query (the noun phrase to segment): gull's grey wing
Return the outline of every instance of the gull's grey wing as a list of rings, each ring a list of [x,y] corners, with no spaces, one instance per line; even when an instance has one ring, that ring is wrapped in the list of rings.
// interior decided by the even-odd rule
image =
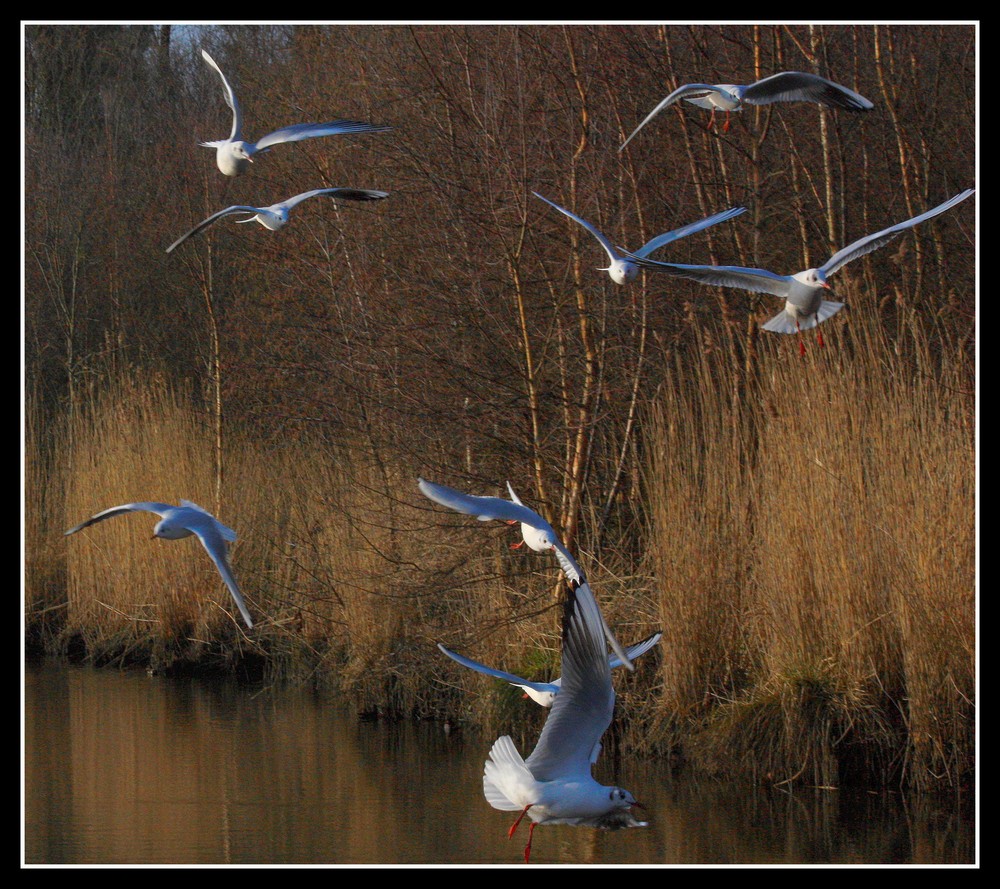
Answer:
[[[538,692],[546,692],[558,694],[559,684],[533,682],[510,673],[488,667],[478,662],[461,655],[449,649],[442,644],[438,643],[438,647],[443,653],[463,666],[478,672],[507,682],[516,686],[530,688]]]
[[[645,267],[660,270],[671,275],[697,281],[707,285],[734,287],[754,292],[762,292],[785,298],[789,289],[790,278],[766,270],[732,266],[690,265],[662,262],[629,254],[636,259],[639,264]]]
[[[809,101],[845,110],[864,111],[873,108],[873,103],[864,97],[842,85],[810,73],[791,71],[772,75],[742,89],[741,98],[744,102],[757,105],[789,101]]]
[[[387,198],[390,194],[383,191],[342,187],[325,188],[315,189],[297,195],[282,202],[285,207],[290,210],[303,201],[316,196],[326,196],[335,199],[358,201],[372,201]]]
[[[861,256],[880,248],[906,230],[949,209],[975,193],[975,188],[969,188],[958,194],[941,204],[915,217],[859,239],[833,255],[820,269],[826,275],[832,274],[844,265]]]
[[[233,112],[233,121],[231,133],[228,141],[235,141],[242,140],[242,113],[234,92],[229,82],[215,61],[203,48],[202,55],[204,59],[219,75],[223,83],[225,99],[227,104]]]
[[[626,652],[630,660],[634,660],[646,652],[660,641],[663,632],[657,632],[638,642],[627,647]],[[618,656],[611,656],[609,660],[609,665],[612,670],[623,665]]]
[[[96,514],[79,524],[64,532],[64,536],[68,536],[82,529],[104,520],[123,513],[135,511],[145,511],[154,513],[162,516],[164,512],[176,508],[170,504],[155,502],[136,502],[110,508]]]
[[[550,533],[556,539],[555,531],[541,516],[527,506],[500,498],[465,494],[446,486],[429,482],[420,477],[417,484],[421,492],[431,500],[458,512],[477,517],[481,522],[496,519],[517,521]]]
[[[254,216],[260,212],[262,208],[240,205],[235,205],[219,211],[204,220],[180,237],[166,249],[167,254],[171,252],[190,237],[196,234],[222,217],[235,213],[248,213]],[[239,220],[240,221],[249,221],[249,219]]]
[[[672,231],[655,237],[633,254],[638,257],[646,258],[655,250],[662,246],[744,213],[747,208],[743,207],[734,207]]]
[[[363,122],[341,119],[320,123],[304,123],[287,126],[274,131],[266,135],[254,143],[257,151],[263,151],[276,144],[300,141],[305,139],[333,135],[352,133],[352,134],[389,131],[391,127],[374,125]]]
[[[619,151],[623,150],[626,146],[642,128],[647,123],[662,110],[680,99],[692,96],[703,96],[712,92],[723,94],[728,94],[726,90],[714,85],[695,83],[683,85],[675,90],[662,100],[640,123],[620,147]]]
[[[589,772],[592,754],[612,719],[615,699],[604,633],[604,622],[599,608],[588,586],[572,584],[569,590],[564,610],[561,687],[533,751],[525,762],[536,780],[543,781]]]
[[[613,262],[621,258],[610,241],[598,230],[594,226],[575,214],[541,195],[536,192],[531,192],[537,197],[549,204],[568,217],[574,220],[582,226],[597,239],[608,255],[610,260]]]
[[[229,590],[248,628],[253,628],[253,623],[248,608],[239,588],[228,561],[228,554],[227,543],[222,534],[217,520],[209,514],[205,513],[205,521],[190,522],[188,527],[200,540],[204,548],[216,566],[218,571]]]

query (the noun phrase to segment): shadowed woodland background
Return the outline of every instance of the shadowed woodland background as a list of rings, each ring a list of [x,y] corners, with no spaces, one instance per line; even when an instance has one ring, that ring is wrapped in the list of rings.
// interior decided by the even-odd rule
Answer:
[[[973,26],[30,26],[25,29],[25,627],[30,650],[165,670],[212,669],[333,686],[363,715],[449,717],[531,746],[545,715],[507,686],[451,664],[435,643],[534,679],[559,675],[559,580],[555,559],[510,548],[517,530],[437,510],[416,491],[417,475],[473,493],[506,495],[505,481],[555,525],[580,560],[617,635],[626,645],[661,627],[665,637],[630,676],[616,670],[617,715],[606,745],[769,781],[901,783],[922,788],[964,786],[973,776],[975,697],[975,197],[836,273],[832,289],[848,307],[823,326],[826,347],[760,331],[780,301],[648,273],[623,288],[609,281],[604,251],[586,231],[530,194],[534,190],[581,215],[624,248],[736,204],[748,213],[664,248],[654,258],[799,272],[860,237],[921,213],[976,182],[976,34]],[[815,71],[873,100],[868,114],[824,111],[814,104],[772,105],[735,114],[729,132],[705,129],[709,114],[684,102],[663,111],[620,153],[623,138],[680,83],[746,83],[781,70]],[[231,559],[257,624],[247,633],[198,543],[150,541],[154,516],[123,516],[66,539],[61,532],[99,510],[133,500],[196,501],[239,532]],[[350,118],[393,127],[386,133],[312,139],[259,154],[249,174],[229,180],[199,142],[228,137],[232,119],[205,47],[233,83],[250,140],[290,123]],[[391,198],[370,204],[305,201],[280,233],[223,219],[167,255],[164,248],[203,218],[231,204],[265,205],[327,185],[385,189]]]

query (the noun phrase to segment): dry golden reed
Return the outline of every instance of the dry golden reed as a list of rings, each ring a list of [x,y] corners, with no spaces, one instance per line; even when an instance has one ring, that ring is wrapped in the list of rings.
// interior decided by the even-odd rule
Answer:
[[[973,745],[975,612],[974,441],[970,422],[971,370],[963,349],[901,314],[895,338],[888,339],[883,322],[855,309],[847,326],[830,325],[825,348],[811,338],[804,358],[791,338],[764,339],[748,378],[722,353],[707,350],[697,362],[678,360],[650,423],[648,494],[651,523],[650,551],[664,623],[663,686],[655,724],[664,743],[680,743],[687,755],[714,769],[742,761],[753,774],[777,781],[799,777],[823,786],[872,771],[922,786],[959,783],[970,774]]]

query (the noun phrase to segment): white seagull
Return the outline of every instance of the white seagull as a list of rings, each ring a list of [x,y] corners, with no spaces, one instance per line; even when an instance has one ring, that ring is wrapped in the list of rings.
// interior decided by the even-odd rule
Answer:
[[[766,330],[779,333],[792,334],[815,327],[840,310],[844,303],[823,299],[822,292],[830,288],[827,278],[849,262],[878,249],[905,231],[944,212],[972,195],[976,189],[969,188],[937,206],[915,217],[859,239],[836,253],[821,266],[801,271],[793,275],[781,275],[762,269],[726,266],[672,264],[636,257],[640,265],[654,267],[674,276],[691,279],[707,285],[734,287],[749,291],[766,293],[785,299],[785,308],[761,326]],[[824,344],[820,333],[819,344]],[[800,342],[800,351],[805,349]]]
[[[526,523],[511,519],[507,519],[508,525],[520,524],[522,538],[520,542],[511,544],[511,549],[517,549],[526,544],[532,550],[538,552],[550,551],[552,546],[548,532],[541,530]],[[516,494],[508,480],[507,485],[511,500],[514,504],[524,505]]]
[[[236,220],[237,224],[256,221],[271,231],[277,231],[288,223],[290,210],[303,201],[315,196],[326,196],[334,199],[360,201],[380,200],[388,197],[389,193],[375,190],[334,187],[310,190],[278,203],[265,207],[255,207],[247,205],[234,205],[219,211],[205,219],[166,248],[168,254],[186,240],[222,217],[235,213],[250,214],[245,218]]]
[[[245,141],[242,132],[242,112],[231,85],[215,61],[206,51],[202,49],[202,57],[219,75],[222,81],[226,103],[233,112],[233,123],[230,136],[226,139],[199,143],[204,147],[215,148],[217,165],[221,172],[228,176],[236,176],[244,172],[253,161],[253,154],[265,151],[278,144],[299,141],[310,138],[349,133],[383,132],[392,129],[387,126],[378,126],[358,121],[339,119],[322,123],[306,123],[287,126],[271,132],[255,142]]]
[[[615,697],[604,634],[604,621],[589,587],[573,581],[569,587],[563,622],[561,689],[552,705],[535,748],[527,760],[522,759],[509,735],[496,740],[485,763],[483,785],[485,798],[495,809],[521,812],[507,833],[510,839],[526,813],[532,821],[523,860],[529,862],[534,828],[538,824],[571,824],[610,829],[647,825],[632,814],[632,807],[643,808],[627,789],[599,784],[592,776],[592,763],[600,749],[600,740],[612,720]]]
[[[619,284],[624,284],[635,279],[639,270],[638,264],[630,257],[644,258],[660,247],[746,212],[745,207],[734,207],[654,238],[634,253],[620,253],[604,235],[592,225],[570,211],[534,191],[533,194],[581,225],[597,239],[608,255],[610,262],[609,267],[599,267],[598,270],[607,270],[612,280]]]
[[[512,685],[523,689],[525,698],[530,698],[543,707],[550,708],[558,696],[562,683],[561,677],[548,682],[533,682],[510,673],[491,668],[449,649],[439,642],[437,647],[446,655],[465,667],[486,675],[506,681]],[[662,636],[660,631],[637,643],[626,648],[627,657],[633,661],[659,642]],[[612,653],[609,657],[609,666],[612,670],[623,665],[622,661]]]
[[[549,550],[554,552],[566,577],[590,592],[589,584],[579,565],[562,543],[548,522],[527,506],[500,498],[464,494],[454,489],[418,478],[418,486],[421,492],[431,500],[463,514],[475,516],[481,521],[498,520],[521,522],[537,530],[539,536],[535,539],[538,551]],[[604,631],[608,641],[623,665],[631,671],[635,669],[624,649],[605,622]]]
[[[173,540],[185,538],[193,534],[197,536],[217,568],[249,629],[254,626],[246,603],[240,591],[228,561],[227,542],[234,542],[237,537],[236,532],[219,522],[212,514],[190,501],[182,500],[180,506],[156,502],[136,502],[110,508],[96,514],[65,532],[65,536],[71,535],[98,522],[126,512],[141,511],[151,512],[159,515],[160,519],[153,528],[153,536]]]
[[[825,106],[851,111],[867,111],[873,107],[873,102],[842,85],[810,73],[790,71],[775,74],[748,85],[691,83],[681,86],[661,101],[636,128],[620,147],[620,152],[643,126],[664,108],[682,99],[712,112],[708,127],[711,127],[716,110],[726,111],[726,120],[723,131],[729,130],[729,112],[742,110],[744,104],[763,105],[779,102],[814,102]]]

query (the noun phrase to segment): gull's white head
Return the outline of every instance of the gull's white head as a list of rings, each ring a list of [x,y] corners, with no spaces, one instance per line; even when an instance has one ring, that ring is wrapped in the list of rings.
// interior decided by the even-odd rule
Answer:
[[[555,549],[555,544],[550,534],[545,530],[539,529],[521,522],[521,529],[523,538],[528,547],[534,551],[539,552],[547,552]]]
[[[551,691],[541,691],[525,686],[521,686],[524,691],[524,696],[530,698],[543,707],[548,708],[552,707],[558,693]]]
[[[154,527],[153,536],[171,540],[180,539],[189,536],[193,533],[190,529],[167,516],[161,519]]]
[[[289,220],[289,214],[287,208],[279,206],[267,208],[263,208],[254,216],[236,221],[239,223],[251,222],[256,221],[266,228],[272,231],[277,231],[286,225]]]
[[[226,175],[235,176],[244,172],[253,161],[249,147],[246,142],[238,141],[224,143],[218,146],[217,155],[217,167]]]
[[[628,808],[633,806],[642,807],[635,799],[633,795],[628,791],[618,787],[611,787],[609,795],[610,801],[615,804],[613,808],[621,809]]]
[[[618,284],[625,284],[635,279],[639,273],[639,268],[637,264],[627,259],[616,259],[607,267],[598,269],[607,271],[614,282]]]
[[[792,276],[795,281],[808,287],[829,289],[830,287],[826,279],[825,273],[820,269],[814,268],[802,271]]]

